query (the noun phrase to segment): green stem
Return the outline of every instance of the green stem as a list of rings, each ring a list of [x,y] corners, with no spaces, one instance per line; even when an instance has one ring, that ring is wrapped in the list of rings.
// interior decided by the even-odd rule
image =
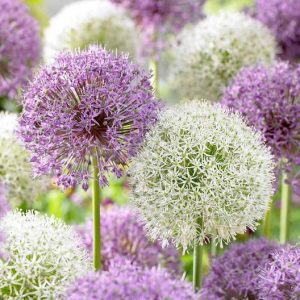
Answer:
[[[100,235],[101,230],[100,225],[100,197],[99,176],[99,172],[97,164],[97,160],[96,157],[92,157],[93,177],[93,200],[92,204],[93,214],[93,257],[94,269],[96,270],[100,270],[101,268],[101,233]]]
[[[289,230],[289,210],[290,204],[291,190],[290,185],[286,183],[287,178],[287,174],[283,172],[282,176],[281,191],[281,200],[280,221],[280,242],[281,244],[285,244],[288,240]]]
[[[217,255],[217,246],[214,242],[212,238],[211,243],[211,257],[216,257]]]
[[[266,239],[270,239],[271,233],[271,221],[272,207],[272,203],[271,203],[269,208],[265,215],[265,217],[263,221],[263,235]]]
[[[194,248],[193,267],[193,286],[195,291],[196,291],[200,290],[201,286],[202,278],[202,262],[203,250],[203,246],[199,245],[195,245]]]
[[[152,86],[154,91],[157,97],[159,94],[159,74],[158,65],[158,61],[153,59],[153,60],[150,61],[149,66],[150,70],[152,70],[153,75],[152,82]]]

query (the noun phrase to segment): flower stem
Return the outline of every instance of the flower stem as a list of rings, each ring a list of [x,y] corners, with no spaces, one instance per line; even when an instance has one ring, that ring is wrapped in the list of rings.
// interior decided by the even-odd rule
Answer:
[[[271,233],[271,221],[272,207],[272,203],[271,203],[270,207],[267,212],[266,211],[265,217],[263,221],[263,235],[266,239],[270,239]]]
[[[289,212],[290,202],[291,190],[290,185],[286,182],[287,178],[287,174],[283,172],[282,176],[281,191],[281,200],[280,221],[280,241],[281,245],[286,243],[288,239],[289,229]]]
[[[93,261],[95,270],[100,270],[101,268],[101,246],[100,225],[100,197],[99,176],[99,172],[97,164],[97,160],[96,157],[92,157],[93,177],[93,200],[92,204],[93,214]]]
[[[157,97],[159,94],[159,76],[158,65],[158,61],[154,59],[150,61],[149,66],[150,70],[152,70],[153,75],[152,82],[152,86],[154,91]]]
[[[195,291],[196,291],[200,290],[201,286],[202,276],[202,262],[203,250],[203,246],[199,245],[195,245],[194,247],[193,266],[193,286]]]
[[[211,250],[210,248],[211,252],[211,257],[216,257],[218,253],[217,245],[214,243],[213,238],[211,241]]]

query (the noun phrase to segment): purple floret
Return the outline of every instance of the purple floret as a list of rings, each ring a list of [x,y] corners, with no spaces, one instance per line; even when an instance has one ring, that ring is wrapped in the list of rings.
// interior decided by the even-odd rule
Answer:
[[[69,290],[66,299],[69,300],[88,300],[93,299],[98,300],[114,300],[118,299],[125,300],[168,300],[194,300],[199,299],[199,295],[195,294],[191,284],[180,279],[176,279],[165,271],[157,268],[145,269],[140,267],[125,260],[118,260],[112,264],[109,271],[104,271],[100,273],[91,273],[77,280]]]
[[[277,62],[272,68],[268,69],[262,66],[245,68],[234,78],[230,85],[225,91],[221,103],[236,111],[240,112],[245,118],[249,125],[262,132],[266,142],[278,161],[278,166],[283,166],[289,174],[289,179],[293,186],[296,192],[300,193],[300,187],[299,174],[294,174],[293,168],[300,165],[300,69],[300,65],[295,66],[282,62]]]
[[[116,257],[120,257],[145,267],[150,267],[159,266],[167,268],[170,273],[179,274],[182,272],[179,253],[173,245],[163,248],[161,246],[157,241],[153,242],[148,239],[142,223],[139,220],[138,214],[131,209],[126,207],[108,206],[106,210],[104,206],[101,209],[101,227],[102,257],[105,269],[108,269],[111,261]],[[88,221],[84,226],[78,226],[77,231],[89,253],[92,255],[93,237],[93,225],[92,221]]]
[[[143,51],[145,55],[159,54],[165,45],[166,35],[177,33],[188,23],[194,22],[200,19],[202,15],[202,7],[205,0],[111,0],[111,1],[121,5],[127,9],[140,28],[143,39]]]
[[[229,249],[220,257],[214,260],[209,274],[204,279],[201,299],[209,300],[240,299],[257,299],[257,285],[260,279],[259,274],[261,269],[268,261],[269,255],[279,247],[279,246],[272,242],[262,239],[254,239],[244,243],[231,245]]]
[[[269,263],[265,265],[263,269],[260,274],[261,279],[258,285],[259,299],[286,300],[287,299],[292,300],[296,300],[300,299],[300,248],[295,246],[287,245],[289,246],[284,247],[278,251],[275,252],[270,256]]]
[[[23,104],[24,108],[20,120],[20,135],[26,147],[32,154],[31,160],[36,174],[54,173],[57,178],[58,184],[66,188],[81,183],[84,189],[88,189],[89,173],[92,155],[96,158],[99,171],[100,185],[104,187],[107,183],[106,173],[112,172],[118,177],[123,176],[125,166],[129,158],[136,153],[140,143],[149,129],[157,121],[157,114],[161,105],[154,97],[150,81],[150,75],[134,64],[129,61],[126,55],[118,56],[96,46],[91,46],[87,50],[76,53],[65,52],[60,54],[52,64],[44,66],[31,83],[24,96]]]
[[[281,49],[281,56],[284,58],[294,60],[300,58],[300,0],[257,0],[256,11],[256,17],[266,25],[273,32],[276,37]]]
[[[16,97],[17,90],[25,84],[27,80],[32,74],[32,68],[39,62],[41,47],[38,22],[29,14],[27,7],[20,0],[0,0],[0,96],[7,96],[11,98]]]

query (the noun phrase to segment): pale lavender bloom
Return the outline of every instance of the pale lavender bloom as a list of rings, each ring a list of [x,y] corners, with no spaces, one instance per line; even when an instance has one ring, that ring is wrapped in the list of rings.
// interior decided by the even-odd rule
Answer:
[[[256,0],[256,17],[272,30],[276,37],[280,45],[281,51],[281,56],[284,58],[291,59],[292,60],[300,58],[300,0]]]
[[[300,141],[299,137],[300,133],[300,64],[295,67],[287,63],[279,62],[269,69],[263,66],[249,67],[242,70],[233,80],[230,85],[225,91],[221,103],[232,109],[241,113],[245,118],[248,124],[254,127],[262,133],[266,142],[270,147],[280,166],[285,162],[284,167],[287,171],[291,171],[289,179],[296,191],[300,192],[300,182],[292,171],[293,166],[300,166]]]
[[[129,157],[135,154],[148,129],[155,123],[160,104],[154,97],[149,74],[145,72],[138,66],[130,62],[126,55],[118,56],[96,46],[90,46],[87,50],[76,53],[65,52],[58,55],[52,64],[44,66],[30,85],[24,96],[24,109],[20,121],[20,134],[27,148],[32,154],[32,161],[36,174],[53,173],[57,176],[58,184],[64,187],[73,186],[82,182],[84,190],[88,188],[89,172],[92,156],[96,157],[99,170],[100,182],[102,186],[107,184],[106,173],[112,172],[119,177],[123,175],[123,168],[126,164]]]
[[[124,300],[148,300],[152,299],[161,300],[198,300],[199,296],[194,292],[191,284],[182,280],[173,277],[164,270],[153,268],[142,268],[125,260],[119,259],[113,263],[108,271],[103,271],[100,273],[90,273],[85,276],[77,279],[67,293],[66,300],[88,300],[92,299],[111,300],[121,299]]]
[[[111,205],[106,208],[102,206],[101,225],[102,256],[104,267],[107,269],[115,257],[121,257],[142,266],[147,267],[159,266],[167,268],[172,273],[178,274],[182,271],[179,253],[173,245],[163,248],[158,241],[153,242],[148,239],[142,223],[139,220],[138,214],[131,209],[126,207],[111,206]],[[84,226],[78,226],[77,231],[88,251],[92,256],[93,236],[93,224],[90,219]]]
[[[0,0],[0,82],[0,96],[14,97],[16,95],[18,88],[22,87],[28,78],[32,73],[32,68],[39,62],[41,46],[38,24],[29,13],[27,8],[20,0]]]

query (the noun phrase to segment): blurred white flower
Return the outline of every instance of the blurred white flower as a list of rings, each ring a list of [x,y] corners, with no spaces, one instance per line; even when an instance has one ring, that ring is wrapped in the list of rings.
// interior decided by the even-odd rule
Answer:
[[[186,28],[178,37],[178,44],[173,47],[174,62],[171,67],[171,81],[174,88],[183,98],[205,98],[213,100],[217,100],[224,87],[228,84],[231,79],[242,67],[252,65],[259,63],[266,64],[270,64],[274,61],[276,53],[276,46],[275,39],[269,30],[261,23],[241,13],[223,13],[216,16],[211,16],[200,22],[193,27]]]
[[[82,49],[91,44],[99,44],[110,50],[116,50],[119,52],[128,52],[131,57],[135,57],[137,50],[137,33],[133,21],[128,17],[123,9],[105,0],[91,0],[87,1],[81,1],[72,3],[63,7],[59,13],[51,18],[48,28],[45,31],[44,54],[44,58],[46,62],[50,62],[56,54],[63,50],[69,50]]]
[[[244,232],[247,227],[254,230],[258,221],[264,216],[273,193],[274,165],[270,150],[262,143],[260,134],[247,126],[239,115],[233,114],[217,105],[213,105],[206,102],[192,101],[185,104],[178,105],[161,113],[159,121],[152,129],[146,138],[145,143],[137,156],[132,159],[130,170],[132,188],[131,203],[140,212],[142,219],[151,238],[161,240],[165,245],[169,239],[185,250],[196,243],[204,244],[205,239],[213,237],[216,242],[228,241],[238,233]]]

